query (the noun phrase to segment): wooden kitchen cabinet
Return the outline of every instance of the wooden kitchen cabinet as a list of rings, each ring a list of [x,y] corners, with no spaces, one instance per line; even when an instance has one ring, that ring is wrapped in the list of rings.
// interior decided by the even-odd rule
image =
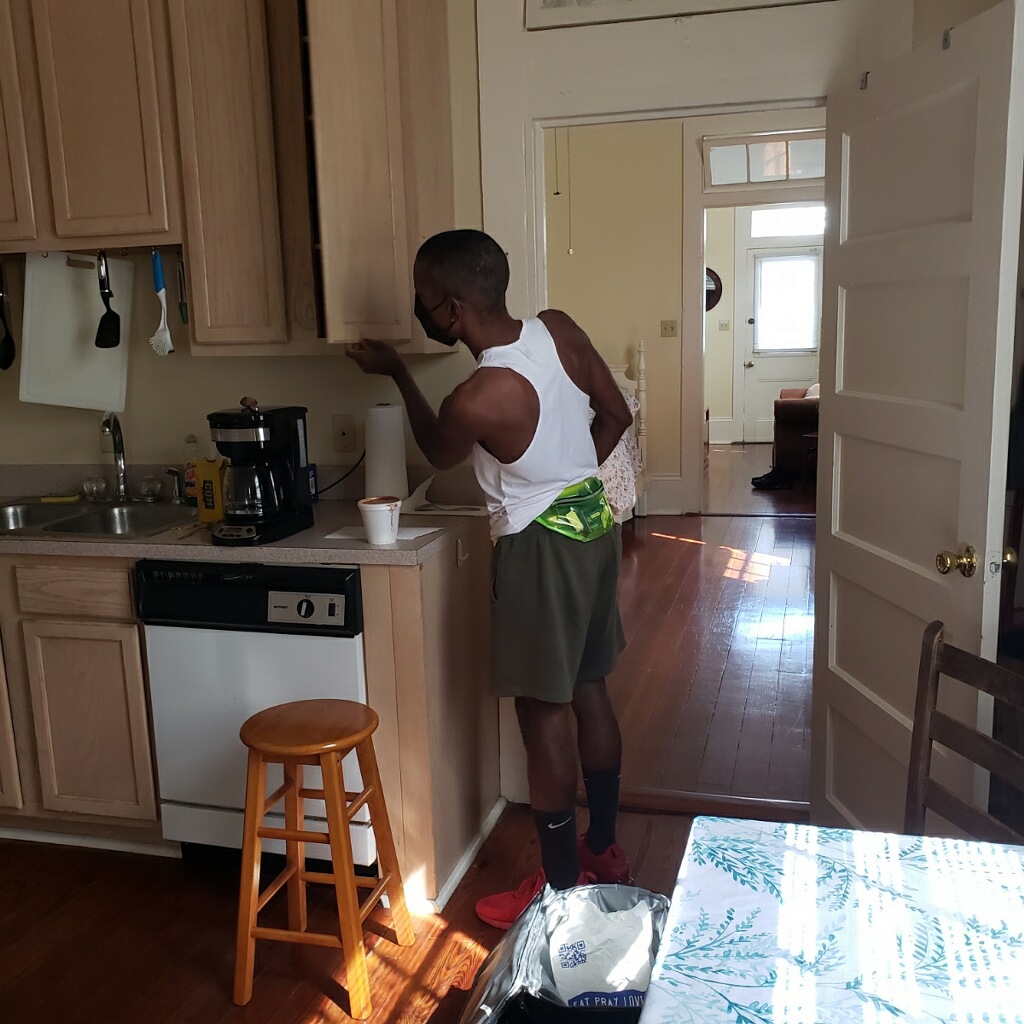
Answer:
[[[173,244],[181,242],[180,188],[170,72],[170,54],[164,0],[113,0],[86,4],[76,0],[0,0],[0,105],[4,110],[0,160],[0,251],[34,251],[51,248],[78,249]]]
[[[170,12],[188,237],[188,265],[190,281],[190,319],[195,344],[278,343],[287,342],[283,272],[264,0],[171,0]]]
[[[327,0],[169,0],[185,189],[193,304],[198,304],[193,351],[199,355],[322,354],[330,343],[373,337],[400,343],[402,352],[447,352],[451,350],[427,339],[412,318],[411,257],[425,237],[455,225],[446,0],[361,0],[360,4]]]
[[[491,546],[486,518],[480,516],[450,531],[443,549],[419,566],[360,565],[368,700],[381,720],[374,740],[393,832],[405,881],[412,894],[443,905],[477,849],[482,831],[491,827],[500,797],[498,753],[498,704],[490,685]]]
[[[160,842],[140,629],[134,620],[130,578],[131,561],[120,559],[74,559],[11,555],[0,558],[0,615],[13,739],[20,775],[21,805],[10,804],[14,813],[21,828],[29,817],[37,828]],[[5,744],[0,712],[0,752]]]
[[[20,808],[22,804],[20,781],[13,728],[11,717],[6,674],[2,645],[0,643],[0,807]]]

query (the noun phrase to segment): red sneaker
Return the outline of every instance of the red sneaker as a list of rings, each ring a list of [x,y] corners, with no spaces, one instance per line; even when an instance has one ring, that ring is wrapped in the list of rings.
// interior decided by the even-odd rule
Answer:
[[[632,885],[633,880],[628,862],[623,851],[617,844],[613,844],[599,855],[592,852],[586,842],[586,834],[578,839],[578,855],[581,871],[591,873],[599,883],[608,883]]]
[[[480,899],[475,908],[478,917],[486,923],[501,930],[508,930],[547,883],[545,873],[542,867],[532,876],[526,879],[514,890],[500,893]],[[593,873],[582,870],[575,885],[586,885],[593,884],[598,880]]]

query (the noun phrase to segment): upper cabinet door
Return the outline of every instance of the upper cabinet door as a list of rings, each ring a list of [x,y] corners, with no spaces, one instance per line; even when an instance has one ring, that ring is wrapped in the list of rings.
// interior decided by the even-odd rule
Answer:
[[[170,14],[183,168],[194,337],[197,343],[285,342],[287,338],[268,53],[262,0],[172,0]]]
[[[149,240],[176,241],[177,183],[173,151],[165,139],[161,115],[162,91],[169,91],[168,55],[162,7],[147,0],[106,0],[102,3],[82,3],[78,0],[32,0],[31,8],[53,204],[54,225],[57,238],[125,237],[144,236]]]
[[[365,336],[387,340],[403,340],[411,337],[411,309],[398,56],[398,31],[395,0],[361,3],[336,3],[331,0],[307,0],[311,91],[327,341],[354,341]]]
[[[17,59],[10,0],[0,0],[0,239],[13,241],[36,238],[36,222],[32,204],[32,196],[24,113],[25,104]]]

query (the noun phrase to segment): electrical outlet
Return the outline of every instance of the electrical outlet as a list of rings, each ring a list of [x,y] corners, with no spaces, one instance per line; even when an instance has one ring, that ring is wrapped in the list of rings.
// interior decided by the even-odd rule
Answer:
[[[354,416],[346,414],[334,414],[332,418],[332,431],[334,451],[338,453],[354,453],[356,449],[356,428]]]
[[[662,320],[660,323],[660,331],[661,337],[676,337],[678,334],[678,320]]]

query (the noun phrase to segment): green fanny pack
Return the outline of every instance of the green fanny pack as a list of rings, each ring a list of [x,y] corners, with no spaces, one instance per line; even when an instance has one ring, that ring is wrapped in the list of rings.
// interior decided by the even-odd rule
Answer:
[[[613,513],[605,495],[602,482],[596,477],[590,477],[579,483],[566,488],[535,521],[549,529],[572,539],[587,542],[601,537],[614,527],[615,522]]]

